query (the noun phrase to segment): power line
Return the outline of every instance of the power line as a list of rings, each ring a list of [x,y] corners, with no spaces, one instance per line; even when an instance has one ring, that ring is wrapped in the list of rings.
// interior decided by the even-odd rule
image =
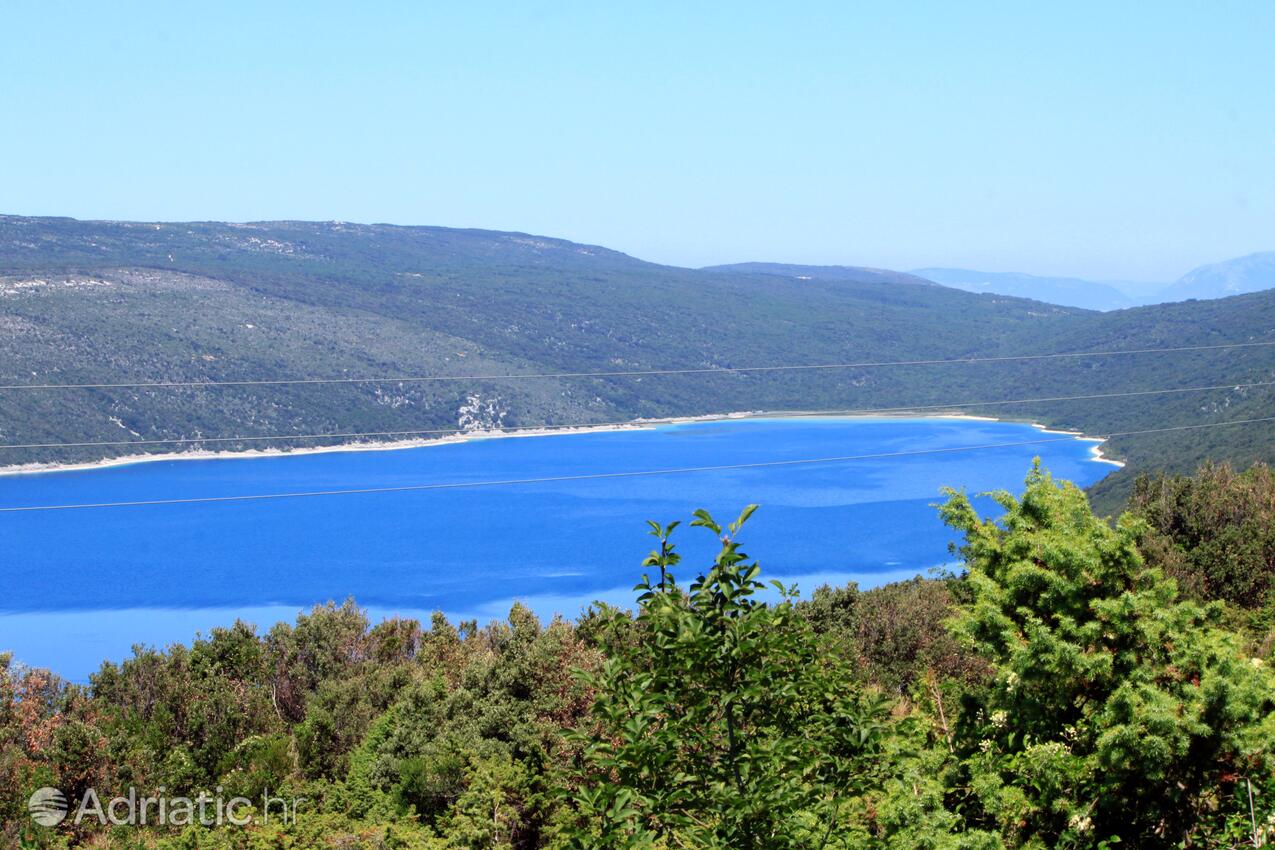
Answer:
[[[508,434],[530,431],[571,431],[580,429],[651,425],[672,421],[653,419],[555,425],[551,424],[507,427],[485,432],[459,428],[401,430],[373,432],[337,432],[305,434],[259,435],[223,437],[196,437],[50,443],[0,444],[0,450],[195,444],[288,440],[353,439],[379,437],[410,437],[414,436],[498,433]],[[984,407],[990,406],[1092,400],[1224,390],[1235,390],[1275,386],[1275,381],[1129,391],[1063,396],[1041,397],[872,408],[836,409],[813,411],[777,411],[776,415],[809,417],[813,416],[858,415]],[[723,415],[716,417],[706,417],[698,421],[728,421],[734,417]]]
[[[743,367],[716,367],[548,373],[517,373],[486,375],[441,375],[340,378],[276,379],[206,381],[168,381],[56,384],[18,384],[0,385],[0,391],[35,390],[80,390],[243,387],[297,385],[323,385],[485,381],[539,379],[610,378],[726,373],[757,373],[907,366],[1014,362],[1074,358],[1174,353],[1275,346],[1275,340],[1210,345],[1019,355],[818,364],[795,364]]]
[[[1070,436],[1004,443],[856,455],[644,470],[553,476],[533,478],[455,482],[313,491],[113,502],[5,507],[0,508],[0,513],[7,513],[228,502],[243,502],[333,496],[413,492],[629,478],[679,474],[836,463],[864,460],[953,453],[1070,441],[1083,435]],[[1121,437],[1259,423],[1275,421],[1274,417],[1270,417],[1110,433],[1093,439],[1106,440]]]

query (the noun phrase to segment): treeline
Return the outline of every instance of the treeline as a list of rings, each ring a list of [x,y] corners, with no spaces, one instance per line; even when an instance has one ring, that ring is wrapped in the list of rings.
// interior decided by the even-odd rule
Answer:
[[[1275,607],[1275,476],[1260,465],[1242,473],[1211,465],[1192,476],[1141,480],[1127,514],[1115,525],[1094,516],[1080,490],[1034,469],[1021,496],[996,495],[1005,515],[984,521],[962,493],[949,493],[941,514],[962,536],[963,575],[863,590],[824,588],[799,601],[791,588],[767,584],[740,542],[751,508],[728,526],[699,511],[689,524],[721,541],[712,564],[680,564],[677,524],[657,525],[634,613],[601,606],[546,626],[520,605],[498,623],[393,620],[373,625],[353,603],[322,606],[262,635],[242,622],[194,642],[104,665],[84,689],[4,659],[0,666],[0,836],[3,846],[247,850],[271,848],[723,848],[1251,847],[1275,837],[1275,676],[1269,671]],[[41,786],[62,790],[74,808],[91,788],[101,799],[129,793],[246,798],[257,816],[266,798],[296,801],[296,817],[234,825],[114,826],[94,820],[41,827],[28,815],[28,798]]]

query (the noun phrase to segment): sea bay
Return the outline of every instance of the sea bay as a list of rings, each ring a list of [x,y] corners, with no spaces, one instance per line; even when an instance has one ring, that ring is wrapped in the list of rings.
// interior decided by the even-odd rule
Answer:
[[[449,485],[445,488],[288,498],[0,513],[0,651],[82,682],[104,659],[121,660],[136,642],[161,646],[243,617],[263,629],[314,604],[352,597],[375,618],[442,611],[455,618],[501,617],[515,598],[543,615],[574,616],[594,598],[626,604],[651,544],[644,520],[685,520],[701,506],[726,522],[750,502],[762,505],[743,534],[746,550],[762,562],[763,577],[798,583],[804,593],[820,583],[856,582],[865,587],[916,575],[952,561],[953,534],[941,524],[934,506],[944,486],[1017,490],[1036,455],[1057,476],[1088,486],[1112,469],[1095,457],[1094,444],[1020,423],[954,418],[763,417],[514,439],[488,438],[388,451],[350,451],[234,459],[178,460],[0,477],[0,507],[173,500]],[[683,527],[675,535],[685,558],[678,576],[688,580],[709,562],[715,543],[705,530]]]

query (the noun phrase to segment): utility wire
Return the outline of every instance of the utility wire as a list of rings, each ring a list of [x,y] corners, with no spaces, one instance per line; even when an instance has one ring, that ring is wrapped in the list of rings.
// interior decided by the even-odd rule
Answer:
[[[1273,340],[1209,345],[1040,354],[840,363],[802,365],[798,364],[744,367],[718,367],[609,371],[541,373],[518,373],[487,375],[445,375],[333,378],[198,381],[168,381],[56,384],[18,384],[0,385],[0,391],[39,390],[81,390],[238,387],[298,385],[368,384],[546,379],[607,378],[724,373],[754,373],[952,364],[993,363],[1058,359],[1204,351],[1275,346]]]
[[[1052,443],[1074,440],[1084,436],[1077,434],[1062,437],[1013,442],[882,453],[716,465],[554,476],[531,478],[456,482],[279,493],[110,502],[6,507],[0,508],[0,513],[7,513],[228,502],[244,502],[347,495],[413,492],[629,478],[693,473],[825,464],[866,460],[941,454]],[[1274,417],[1269,417],[1110,433],[1093,439],[1101,440],[1150,434],[1269,422],[1275,421]]]
[[[510,434],[529,431],[569,431],[592,428],[656,425],[673,421],[654,419],[554,425],[550,424],[494,428],[489,431],[457,428],[404,430],[371,432],[345,432],[217,437],[156,438],[150,439],[48,443],[0,444],[0,450],[193,444],[288,440],[343,439],[468,434]],[[1258,382],[1075,395],[871,408],[835,409],[812,411],[776,411],[772,414],[793,417],[843,416],[985,407],[990,406],[1107,399],[1224,390],[1235,390],[1275,386],[1275,381]],[[728,421],[739,417],[721,416],[705,417],[696,421]]]

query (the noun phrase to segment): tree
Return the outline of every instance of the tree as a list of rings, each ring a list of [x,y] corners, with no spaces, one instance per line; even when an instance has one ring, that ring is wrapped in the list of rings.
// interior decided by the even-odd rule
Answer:
[[[1213,846],[1251,832],[1247,790],[1252,782],[1258,812],[1275,810],[1270,755],[1275,733],[1275,680],[1260,663],[1244,656],[1234,635],[1216,627],[1218,608],[1180,600],[1174,583],[1144,563],[1136,547],[1141,525],[1127,516],[1115,530],[1093,515],[1082,492],[1070,483],[1057,484],[1036,465],[1021,500],[1004,493],[992,494],[1007,513],[995,521],[980,518],[965,495],[952,491],[941,512],[948,523],[963,532],[969,601],[952,625],[959,638],[993,665],[993,682],[977,697],[969,700],[958,723],[957,745],[962,777],[953,789],[969,826],[992,829],[1009,845],[1098,847],[1116,840],[1132,846]]]
[[[1262,646],[1261,652],[1268,655],[1275,644],[1275,471],[1260,463],[1239,474],[1228,465],[1207,463],[1190,476],[1139,477],[1135,485],[1129,511],[1146,520],[1138,544],[1146,559],[1177,581],[1185,593],[1198,600],[1223,600],[1233,607],[1235,618]]]
[[[835,650],[853,661],[857,672],[866,681],[896,695],[904,696],[929,679],[974,682],[982,675],[982,662],[958,644],[944,625],[955,609],[951,588],[960,584],[957,579],[925,579],[919,577],[862,591],[853,584],[833,589],[827,586],[817,588],[808,600],[797,603],[797,610]]]
[[[823,655],[808,621],[794,612],[792,592],[777,584],[779,603],[767,604],[757,598],[764,587],[735,537],[756,506],[750,506],[725,530],[702,510],[693,523],[718,535],[722,546],[712,566],[684,591],[670,570],[678,558],[668,538],[673,526],[652,528],[661,546],[645,564],[661,568],[659,583],[643,579],[635,631],[625,618],[615,615],[608,657],[598,674],[584,676],[597,693],[586,776],[575,802],[582,817],[574,838],[578,846],[597,848],[691,847],[743,849],[853,846],[851,816],[861,790],[870,784],[885,721],[883,700],[851,685],[851,678],[832,657]]]

